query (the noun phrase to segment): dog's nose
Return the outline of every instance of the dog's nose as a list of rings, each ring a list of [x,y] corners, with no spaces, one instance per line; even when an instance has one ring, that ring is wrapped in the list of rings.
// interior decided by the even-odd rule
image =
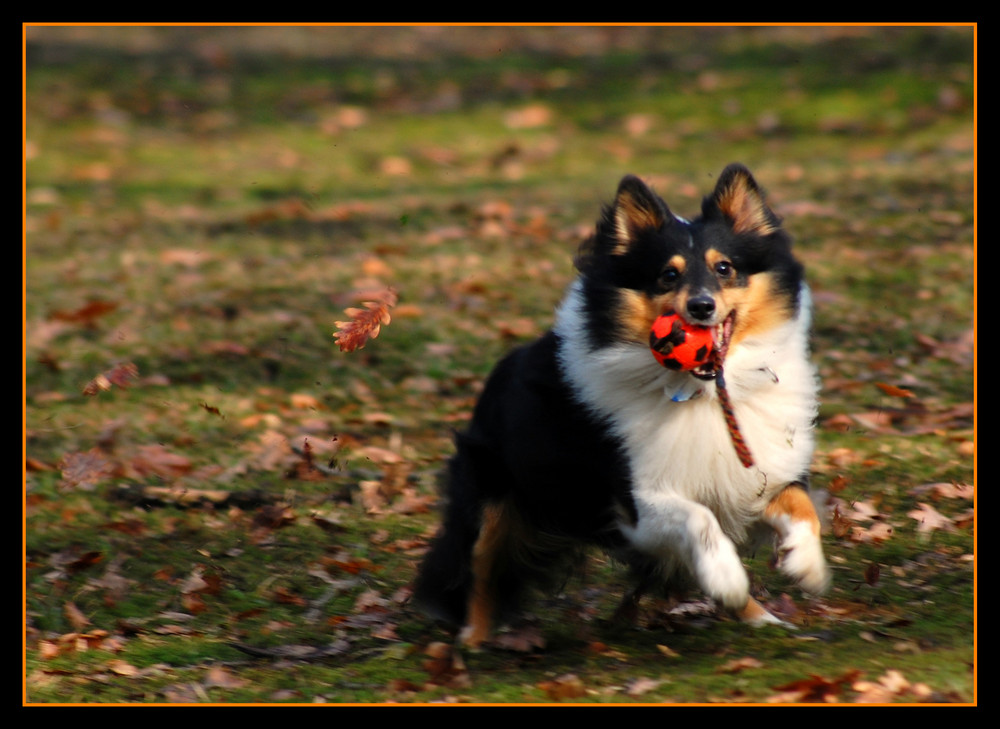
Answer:
[[[687,310],[690,317],[699,321],[704,321],[708,320],[713,316],[716,307],[714,298],[706,294],[691,297],[687,304]]]

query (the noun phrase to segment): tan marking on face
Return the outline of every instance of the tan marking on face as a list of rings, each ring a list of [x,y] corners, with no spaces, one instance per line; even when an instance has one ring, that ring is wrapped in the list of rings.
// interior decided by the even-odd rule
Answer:
[[[716,249],[709,249],[704,256],[709,269],[714,271],[714,266],[720,262],[728,262],[730,261],[729,257]]]
[[[731,347],[745,338],[757,332],[770,330],[788,320],[792,314],[786,298],[775,293],[776,284],[772,275],[765,273],[760,273],[749,277],[747,286],[723,288],[721,297],[722,303],[720,315],[723,319],[731,310],[736,309],[736,323],[730,342]]]
[[[619,292],[619,299],[617,307],[617,318],[623,337],[629,341],[648,343],[651,329],[654,321],[663,313],[674,308],[675,301],[673,296],[668,294],[652,297],[630,289],[624,289]]]

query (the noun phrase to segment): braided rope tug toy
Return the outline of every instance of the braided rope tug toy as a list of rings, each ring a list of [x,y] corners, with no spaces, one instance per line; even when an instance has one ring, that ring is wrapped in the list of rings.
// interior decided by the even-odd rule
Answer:
[[[719,346],[715,343],[712,328],[689,324],[674,312],[667,312],[656,319],[651,329],[649,343],[653,356],[662,366],[675,371],[698,371],[692,373],[703,379],[715,379],[716,390],[725,421],[736,452],[743,466],[749,469],[753,464],[752,456],[739,428],[724,379],[723,364],[728,346],[728,337],[720,337]]]

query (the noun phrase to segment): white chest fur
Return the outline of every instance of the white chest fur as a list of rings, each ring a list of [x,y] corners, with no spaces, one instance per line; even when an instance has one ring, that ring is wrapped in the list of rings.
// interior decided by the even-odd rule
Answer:
[[[724,533],[737,543],[745,542],[750,524],[757,520],[768,501],[783,487],[807,473],[812,456],[817,380],[808,356],[809,292],[803,289],[800,316],[761,336],[745,339],[730,351],[725,364],[725,379],[739,427],[755,462],[749,469],[740,464],[723,416],[714,382],[703,382],[686,373],[671,372],[658,365],[645,345],[621,343],[588,353],[579,284],[572,288],[558,311],[555,330],[562,337],[561,362],[582,403],[603,419],[623,441],[631,465],[637,507],[642,518],[644,505],[658,495],[674,495],[702,504],[714,513]]]

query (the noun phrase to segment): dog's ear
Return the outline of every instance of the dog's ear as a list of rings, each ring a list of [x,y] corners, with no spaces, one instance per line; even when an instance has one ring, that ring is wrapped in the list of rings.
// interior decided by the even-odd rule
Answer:
[[[624,254],[642,230],[658,230],[674,218],[664,202],[641,180],[637,176],[629,175],[622,179],[619,185],[615,201],[606,218],[607,222],[611,224],[609,232],[614,241],[611,253]]]
[[[738,234],[748,233],[766,237],[780,229],[780,220],[765,203],[764,193],[746,167],[737,163],[727,166],[720,176],[713,194],[703,205],[703,213],[707,219],[714,208],[723,214],[731,225],[734,232]]]

